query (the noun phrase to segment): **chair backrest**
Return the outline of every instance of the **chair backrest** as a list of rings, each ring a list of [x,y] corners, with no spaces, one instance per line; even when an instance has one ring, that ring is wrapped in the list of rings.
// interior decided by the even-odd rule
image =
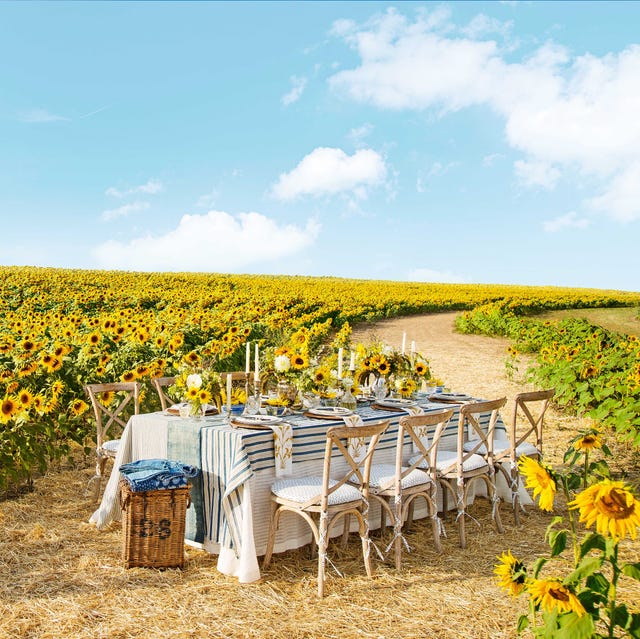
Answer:
[[[399,421],[398,435],[396,449],[395,491],[399,494],[402,479],[419,467],[423,469],[428,469],[428,473],[435,479],[435,469],[437,450],[441,436],[454,413],[455,409],[450,408],[440,411],[427,413],[419,415],[403,416]],[[405,442],[405,435],[408,435],[414,450],[413,463],[408,466],[404,466],[403,459],[403,450]],[[429,438],[429,431],[432,427],[436,427],[433,435]]]
[[[98,449],[102,448],[103,443],[108,440],[112,428],[120,433],[126,425],[124,418],[124,410],[132,400],[134,414],[139,414],[139,406],[140,384],[136,382],[115,382],[117,383],[89,384],[85,387],[93,408],[96,421],[96,444]],[[105,393],[117,393],[122,395],[121,399],[116,396],[113,401],[107,405],[103,404],[100,400]]]
[[[555,388],[539,391],[527,392],[516,395],[509,432],[509,439],[512,444],[511,451],[515,462],[516,449],[526,440],[535,438],[535,445],[540,456],[542,456],[543,430],[543,420],[549,404],[555,393]],[[525,415],[526,421],[522,420],[526,426],[520,429],[521,433],[517,435],[518,415],[519,410]]]
[[[384,420],[375,423],[356,426],[338,426],[330,427],[327,431],[323,471],[323,484],[322,493],[308,501],[303,507],[319,505],[322,511],[326,511],[331,494],[347,483],[358,485],[365,500],[369,498],[369,482],[371,466],[375,450],[381,436],[389,426],[389,420]],[[332,476],[332,457],[336,449],[347,464],[347,470],[341,471],[339,476]],[[356,438],[366,441],[368,439],[365,452],[356,458],[352,455],[349,449],[349,440]]]
[[[165,376],[165,377],[152,378],[152,383],[158,395],[163,412],[170,406],[174,404],[174,400],[165,393],[164,389],[174,384],[176,380],[176,376]]]
[[[485,456],[490,466],[493,466],[493,449],[495,428],[499,414],[500,409],[505,406],[507,399],[503,397],[495,400],[470,402],[461,406],[459,413],[457,440],[457,458],[448,469],[440,472],[449,472],[455,468],[458,476],[462,476],[464,463],[474,454],[480,454]],[[485,428],[481,423],[481,414],[490,414],[488,423]],[[474,441],[475,445],[465,448],[465,441]]]

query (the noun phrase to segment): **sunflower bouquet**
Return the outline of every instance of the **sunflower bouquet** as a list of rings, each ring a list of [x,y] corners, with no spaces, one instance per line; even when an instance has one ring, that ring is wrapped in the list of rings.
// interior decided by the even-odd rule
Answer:
[[[546,536],[550,548],[549,557],[540,557],[530,569],[509,551],[502,553],[494,571],[501,587],[514,597],[525,593],[529,599],[529,613],[521,615],[518,622],[518,633],[530,626],[535,636],[562,639],[640,637],[640,614],[617,600],[616,595],[621,577],[640,581],[640,563],[624,563],[619,560],[619,545],[627,537],[635,541],[640,523],[640,502],[629,484],[611,479],[605,458],[590,461],[590,455],[599,450],[604,456],[611,454],[597,429],[588,429],[574,438],[565,455],[567,466],[563,471],[555,470],[543,462],[526,457],[520,458],[519,467],[527,487],[532,489],[541,510],[553,511],[557,493],[563,492],[568,508],[568,527],[563,527],[564,517],[556,516],[547,528]],[[570,546],[573,556],[573,570],[563,576],[555,572],[548,576],[542,575],[550,560],[562,560],[562,555]],[[596,528],[593,532],[578,533],[579,523],[587,529]]]
[[[196,369],[184,367],[176,377],[174,384],[168,388],[169,395],[179,401],[187,402],[190,406],[190,415],[195,416],[202,414],[202,407],[213,403],[220,409],[222,387],[220,374],[207,369]]]

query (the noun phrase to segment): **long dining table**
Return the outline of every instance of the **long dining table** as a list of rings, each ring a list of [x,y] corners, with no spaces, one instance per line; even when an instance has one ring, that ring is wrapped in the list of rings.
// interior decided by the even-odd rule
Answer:
[[[100,504],[90,519],[100,530],[121,518],[119,499],[120,465],[138,460],[157,458],[170,459],[198,467],[202,471],[192,482],[191,505],[187,511],[185,542],[218,555],[217,568],[224,574],[237,577],[240,582],[247,583],[260,579],[258,560],[265,550],[271,513],[270,488],[276,477],[274,434],[272,430],[233,426],[225,416],[217,415],[193,419],[158,412],[131,416],[123,432],[119,449]],[[321,474],[327,430],[328,426],[345,424],[340,418],[318,419],[298,412],[282,418],[291,426],[292,438],[290,473],[294,476]],[[357,412],[365,423],[386,419],[391,423],[378,445],[374,459],[376,463],[394,463],[398,421],[407,412],[389,409],[381,410],[368,404],[358,405]],[[302,519],[287,512],[281,519],[274,552],[281,552],[308,544],[311,540],[310,528]],[[444,432],[440,444],[443,449],[455,450],[459,404],[447,405],[422,396],[417,403],[424,412],[437,411],[453,406],[455,412]],[[380,526],[380,511],[371,510],[371,528]],[[499,419],[496,429],[497,438],[506,439],[504,423]],[[501,490],[503,497],[511,496],[505,484]],[[410,443],[407,439],[406,452],[410,454]],[[489,414],[483,417],[488,422]]]

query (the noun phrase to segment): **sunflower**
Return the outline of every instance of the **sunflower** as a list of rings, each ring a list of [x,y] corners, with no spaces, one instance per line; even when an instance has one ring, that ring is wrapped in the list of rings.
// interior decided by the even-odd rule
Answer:
[[[34,373],[37,369],[37,362],[28,362],[21,366],[17,371],[19,377],[26,377]]]
[[[125,371],[121,376],[122,381],[126,382],[130,382],[135,381],[136,377],[136,375],[134,371],[128,370],[130,371]]]
[[[184,355],[183,358],[184,363],[190,366],[196,366],[200,364],[201,358],[199,354],[194,351],[190,351],[190,352]]]
[[[102,405],[106,407],[110,405],[113,401],[115,397],[115,393],[112,391],[108,391],[101,393],[99,396],[99,400]]]
[[[583,435],[574,441],[573,445],[574,449],[580,451],[585,452],[589,452],[595,449],[598,449],[602,447],[602,442],[599,437],[597,433],[590,433]]]
[[[589,487],[577,495],[575,499],[568,504],[570,508],[579,510],[580,520],[588,528],[595,523],[597,532],[617,540],[624,537],[628,534],[631,539],[635,539],[637,535],[637,529],[640,525],[640,502],[623,482],[606,479]]]
[[[554,478],[553,473],[549,467],[533,459],[526,456],[522,456],[519,462],[519,466],[520,472],[524,475],[526,482],[526,487],[534,490],[533,497],[539,496],[539,507],[544,510],[553,511],[553,504],[556,491],[556,482]]]
[[[551,579],[545,580],[534,579],[527,584],[526,588],[535,604],[544,610],[551,612],[557,609],[558,613],[573,612],[580,617],[585,613],[585,609],[573,591],[558,580]]]
[[[9,396],[5,396],[0,405],[0,423],[6,423],[12,419],[19,411],[19,407],[18,403],[14,397]]]
[[[187,390],[186,394],[186,398],[189,400],[194,400],[198,398],[199,396],[200,389],[194,386],[190,386]]]
[[[58,370],[62,367],[62,360],[56,357],[53,357],[51,362],[48,368],[46,369],[50,372],[54,372]]]
[[[301,370],[305,368],[308,364],[308,359],[302,354],[295,354],[291,359],[291,367],[296,370]]]
[[[29,389],[22,389],[17,393],[17,398],[20,406],[24,409],[29,407],[32,403],[33,399],[33,395]]]
[[[96,345],[99,344],[102,339],[102,335],[97,331],[95,331],[90,334],[87,339],[88,343],[92,345]]]
[[[25,339],[21,344],[22,350],[23,350],[28,353],[32,353],[36,349],[36,345],[33,341],[29,339]]]
[[[526,576],[526,568],[522,562],[514,557],[510,550],[497,557],[499,562],[494,569],[494,573],[498,579],[499,586],[507,591],[510,595],[515,596],[519,595],[524,589]]]
[[[383,375],[387,375],[390,371],[390,366],[389,362],[385,359],[381,358],[378,363],[377,366],[377,370]]]
[[[149,374],[150,370],[148,365],[144,364],[143,364],[136,366],[135,372],[137,377],[140,378],[145,376]]]
[[[201,388],[198,392],[197,397],[199,401],[203,404],[205,404],[210,403],[212,399],[212,395],[211,394],[208,390],[204,389]]]
[[[84,414],[89,408],[88,404],[81,399],[75,399],[71,404],[70,410],[73,417],[78,417]]]
[[[51,391],[53,395],[58,395],[62,393],[64,389],[64,384],[65,383],[60,380],[55,380],[51,385]]]
[[[426,363],[419,361],[415,363],[414,368],[414,372],[419,376],[424,376],[428,373],[429,369]]]

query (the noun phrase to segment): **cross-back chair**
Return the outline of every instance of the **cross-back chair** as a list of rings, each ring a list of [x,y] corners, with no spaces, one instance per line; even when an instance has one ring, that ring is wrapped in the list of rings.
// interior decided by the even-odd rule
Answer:
[[[165,411],[170,406],[174,404],[174,400],[166,394],[165,389],[173,385],[176,380],[176,376],[165,376],[163,377],[153,378],[152,383],[157,393],[161,406],[161,410]]]
[[[389,420],[357,426],[334,426],[327,430],[322,476],[314,476],[280,479],[271,486],[272,516],[263,564],[266,569],[271,561],[280,515],[284,512],[291,512],[302,517],[310,526],[318,552],[318,597],[324,597],[325,575],[328,542],[332,528],[341,520],[346,523],[352,514],[358,521],[365,567],[368,576],[372,577],[373,569],[370,554],[369,521],[369,480],[373,454],[381,436],[389,425]],[[349,441],[355,438],[366,438],[366,451],[356,459],[349,451]]]
[[[119,437],[126,426],[125,415],[125,409],[133,400],[133,414],[139,414],[139,406],[140,384],[136,382],[114,382],[116,383],[88,384],[85,388],[91,402],[96,423],[96,472],[89,482],[89,486],[94,483],[94,500],[98,497],[106,463],[108,459],[115,459],[120,443]],[[110,403],[103,403],[105,395],[116,394]]]
[[[440,533],[440,523],[438,517],[437,490],[437,473],[435,469],[436,453],[440,438],[454,411],[452,407],[446,410],[414,416],[403,416],[399,421],[395,464],[374,464],[371,469],[370,484],[371,495],[381,503],[381,528],[385,528],[387,514],[393,526],[393,538],[387,549],[394,548],[395,566],[397,570],[401,570],[401,557],[403,544],[410,550],[402,534],[403,525],[412,509],[415,500],[421,496],[427,502],[428,514],[431,519],[434,545],[437,552],[441,552]],[[416,453],[406,465],[404,462],[404,449],[407,436]],[[434,426],[435,430],[430,439],[428,432]]]
[[[515,524],[520,525],[520,507],[518,490],[520,481],[518,461],[524,455],[537,459],[541,459],[543,455],[543,425],[544,417],[550,402],[554,396],[555,389],[519,393],[515,398],[511,422],[508,428],[508,440],[494,440],[494,459],[498,469],[504,476],[510,486]],[[519,414],[525,415],[520,421]]]
[[[485,483],[488,496],[492,503],[491,515],[496,529],[499,533],[504,532],[500,517],[499,504],[496,488],[496,473],[493,452],[495,429],[500,410],[507,402],[505,397],[495,400],[471,402],[461,406],[459,414],[456,451],[446,451],[438,449],[436,456],[436,466],[439,482],[442,487],[443,509],[447,513],[448,496],[455,498],[457,514],[456,519],[458,526],[460,547],[466,548],[466,534],[465,525],[467,500],[471,487],[480,481]],[[489,421],[485,429],[481,422],[481,414],[490,413]],[[464,445],[469,439],[471,445]]]

